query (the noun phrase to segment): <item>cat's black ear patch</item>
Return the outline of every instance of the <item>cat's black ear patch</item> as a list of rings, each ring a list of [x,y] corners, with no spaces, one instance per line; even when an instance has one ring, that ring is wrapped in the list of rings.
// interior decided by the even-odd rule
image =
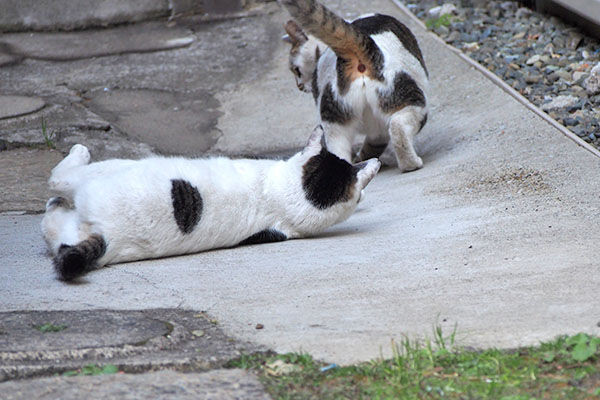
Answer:
[[[172,200],[174,217],[179,228],[185,235],[192,232],[200,220],[203,208],[203,202],[200,194],[197,188],[188,181],[184,180],[176,180],[172,180],[171,194]]]
[[[341,124],[347,124],[352,118],[352,114],[350,109],[344,104],[334,98],[331,83],[328,83],[323,92],[321,98],[320,111],[321,117],[323,121]]]
[[[379,93],[379,103],[382,110],[386,112],[393,112],[401,109],[407,106],[417,106],[424,107],[426,104],[425,96],[422,90],[418,86],[416,82],[406,72],[399,72],[395,77],[392,91],[389,93]]]
[[[275,229],[267,229],[252,235],[246,239],[240,242],[239,245],[250,245],[255,244],[277,242],[287,240],[287,236],[281,232]]]
[[[357,179],[356,172],[351,164],[329,152],[324,147],[319,154],[310,158],[303,168],[303,173],[302,182],[306,199],[317,208],[324,209],[330,207],[339,202],[349,200],[353,195],[354,185]]]

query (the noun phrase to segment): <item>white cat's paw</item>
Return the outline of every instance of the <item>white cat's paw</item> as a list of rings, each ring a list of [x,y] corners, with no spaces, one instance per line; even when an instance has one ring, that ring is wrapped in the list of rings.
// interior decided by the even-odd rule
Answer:
[[[80,165],[84,165],[89,163],[90,159],[90,154],[88,148],[80,144],[75,144],[71,149],[68,157],[73,158],[74,164]]]

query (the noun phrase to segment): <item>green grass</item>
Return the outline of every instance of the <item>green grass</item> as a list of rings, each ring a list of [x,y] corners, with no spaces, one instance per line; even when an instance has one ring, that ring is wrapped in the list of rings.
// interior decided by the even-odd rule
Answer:
[[[427,19],[425,22],[426,27],[431,30],[433,30],[440,27],[441,26],[449,27],[454,20],[455,18],[450,14],[445,14],[437,18]]]
[[[393,345],[394,355],[390,360],[380,360],[322,371],[326,365],[316,361],[308,354],[288,354],[278,355],[273,353],[245,355],[229,363],[228,367],[249,369],[256,372],[267,389],[274,399],[490,399],[514,400],[529,399],[587,399],[600,398],[600,338],[580,334],[570,337],[563,337],[536,347],[521,348],[516,350],[490,350],[478,351],[456,348],[453,343],[454,335],[443,339],[441,329],[435,328],[434,341],[419,343],[406,339],[399,345]]]
[[[56,145],[55,145],[54,141],[56,138],[56,134],[54,131],[50,131],[47,126],[46,120],[42,117],[41,124],[42,136],[43,136],[46,146],[50,149],[56,149]]]
[[[66,376],[92,376],[114,374],[119,372],[119,371],[117,366],[109,364],[104,366],[99,366],[95,364],[89,364],[79,369],[65,372],[61,375]]]
[[[47,333],[58,332],[63,330],[67,328],[67,326],[65,325],[55,325],[51,323],[47,323],[42,325],[36,326],[34,328],[39,331],[43,333]]]

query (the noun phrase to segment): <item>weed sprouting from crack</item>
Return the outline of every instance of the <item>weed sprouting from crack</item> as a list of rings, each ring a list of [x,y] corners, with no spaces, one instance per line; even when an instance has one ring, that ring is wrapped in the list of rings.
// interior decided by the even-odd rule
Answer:
[[[44,118],[42,118],[41,123],[41,125],[42,135],[46,145],[49,149],[56,149],[55,141],[56,139],[56,132],[52,131],[50,131]]]

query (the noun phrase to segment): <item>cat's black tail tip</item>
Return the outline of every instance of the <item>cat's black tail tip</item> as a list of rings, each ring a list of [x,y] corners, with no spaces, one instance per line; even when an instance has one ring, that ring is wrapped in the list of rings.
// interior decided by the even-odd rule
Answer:
[[[58,253],[53,259],[55,271],[56,271],[59,280],[66,281],[71,281],[85,274],[88,268],[87,263],[87,259],[83,251],[76,246],[69,246],[64,244],[60,246]]]

